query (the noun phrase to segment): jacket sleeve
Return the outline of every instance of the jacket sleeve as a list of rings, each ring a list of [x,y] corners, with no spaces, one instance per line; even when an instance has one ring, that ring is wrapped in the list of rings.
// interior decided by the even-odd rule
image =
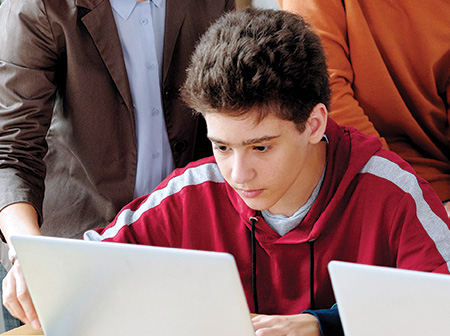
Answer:
[[[346,18],[348,14],[345,9],[342,1],[334,0],[278,0],[283,9],[302,15],[315,29],[318,34],[321,38],[327,56],[330,79],[330,85],[332,92],[332,98],[330,110],[330,116],[341,125],[352,126],[367,134],[377,136],[382,141],[384,149],[388,149],[388,145],[375,128],[356,99],[353,89],[354,74],[350,58],[350,48],[348,44],[348,40],[347,23]]]
[[[313,310],[306,310],[301,313],[313,314],[319,321],[320,328],[322,336],[344,336],[344,334],[338,310],[337,305],[334,305],[331,309]]]
[[[27,202],[33,205],[41,217],[41,212],[44,189],[45,166],[43,160],[47,150],[47,145],[45,139],[51,119],[55,92],[56,88],[54,82],[56,63],[57,65],[55,46],[43,3],[38,0],[15,0],[3,3],[0,7],[0,72],[0,210],[10,204],[17,202]]]

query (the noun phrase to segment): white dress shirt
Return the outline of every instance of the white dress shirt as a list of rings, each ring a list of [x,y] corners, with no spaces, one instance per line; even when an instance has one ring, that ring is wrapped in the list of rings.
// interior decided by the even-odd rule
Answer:
[[[138,197],[146,194],[153,190],[174,168],[174,164],[165,124],[161,94],[164,29],[165,13],[165,0],[157,0],[138,1],[134,0],[110,0],[119,34],[132,95],[135,117],[137,149],[137,173],[134,197]]]

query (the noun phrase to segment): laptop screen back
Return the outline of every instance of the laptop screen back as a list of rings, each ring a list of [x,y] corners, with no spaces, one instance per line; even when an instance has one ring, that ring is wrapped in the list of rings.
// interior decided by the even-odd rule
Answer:
[[[336,261],[332,261],[329,265],[330,275],[344,330],[346,336],[374,335],[393,336],[403,335],[414,336],[432,335],[437,336],[450,335],[450,320],[449,316],[450,296],[450,275],[436,274],[384,267],[363,265]]]
[[[230,254],[112,243],[102,243],[60,238],[16,236],[12,238],[22,270],[46,336],[62,336],[165,335],[169,336],[254,335],[249,312],[234,259]]]

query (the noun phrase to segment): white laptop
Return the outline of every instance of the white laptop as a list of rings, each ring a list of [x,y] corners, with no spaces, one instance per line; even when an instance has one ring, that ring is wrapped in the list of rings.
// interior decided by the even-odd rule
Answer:
[[[254,335],[250,315],[234,258],[230,254],[101,242],[92,242],[61,238],[16,236],[11,238],[33,301],[46,336],[124,336],[128,335],[181,336],[230,336],[234,335],[247,336]]]
[[[381,336],[397,336],[401,335],[414,336],[430,335],[435,336],[450,336],[450,276],[446,275],[397,269],[385,267],[362,265],[336,261],[331,261],[328,267],[344,330],[345,336],[369,336],[374,335]]]

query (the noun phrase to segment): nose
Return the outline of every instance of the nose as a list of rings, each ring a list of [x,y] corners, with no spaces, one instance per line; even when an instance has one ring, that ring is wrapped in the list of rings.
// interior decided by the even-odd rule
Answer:
[[[231,176],[232,180],[237,184],[244,184],[252,180],[255,176],[256,172],[251,163],[249,159],[243,154],[235,154],[233,160]]]

